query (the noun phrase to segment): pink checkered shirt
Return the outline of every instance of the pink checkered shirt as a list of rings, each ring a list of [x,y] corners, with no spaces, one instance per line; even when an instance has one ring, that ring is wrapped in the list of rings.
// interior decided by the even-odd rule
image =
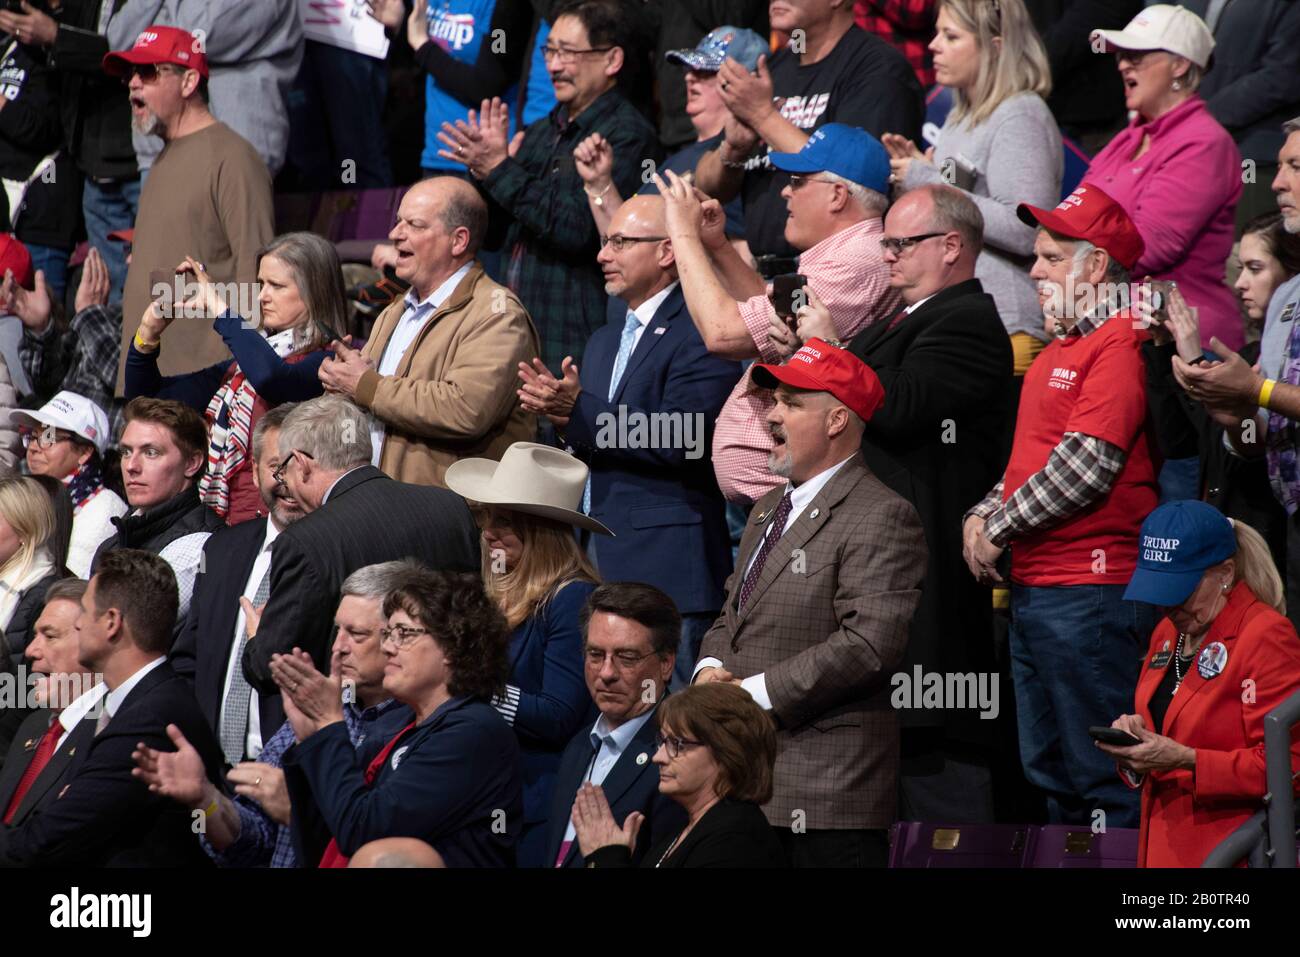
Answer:
[[[889,286],[889,271],[878,242],[884,233],[881,219],[870,219],[837,233],[807,250],[800,256],[799,269],[818,298],[829,308],[838,338],[846,341],[875,321],[886,319],[901,307],[901,296]],[[719,486],[728,501],[752,502],[786,480],[770,473],[767,460],[773,444],[765,418],[774,404],[769,391],[751,389],[748,372],[742,376],[719,414],[715,430],[712,459]],[[765,296],[757,296],[740,304],[740,312],[764,363],[779,363],[782,359],[769,343],[768,330],[775,313]]]

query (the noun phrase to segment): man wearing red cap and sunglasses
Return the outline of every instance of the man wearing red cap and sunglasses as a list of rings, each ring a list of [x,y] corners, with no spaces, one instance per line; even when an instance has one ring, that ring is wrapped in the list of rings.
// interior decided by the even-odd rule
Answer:
[[[170,277],[186,255],[198,260],[212,281],[255,283],[258,251],[274,236],[271,179],[265,163],[246,140],[212,116],[207,103],[208,61],[199,38],[179,28],[153,25],[140,33],[131,49],[107,53],[102,63],[107,74],[121,77],[128,87],[133,127],[139,132],[159,135],[166,145],[147,176],[141,195],[123,301],[124,322],[121,355],[125,357],[131,332],[153,297],[151,275]],[[164,375],[185,372],[220,361],[230,354],[209,323],[178,322],[169,327],[159,364]]]
[[[899,764],[899,722],[890,702],[890,674],[902,661],[925,570],[928,549],[915,507],[882,484],[864,464],[860,448],[864,426],[884,401],[884,389],[872,369],[851,353],[813,337],[782,366],[756,364],[751,377],[758,388],[775,389],[775,407],[766,415],[774,443],[768,467],[785,482],[757,501],[742,538],[723,613],[703,639],[695,681],[730,681],[743,687],[777,721],[779,742],[772,799],[763,809],[795,866],[885,866],[888,829],[895,819]]]
[[[1129,273],[1143,252],[1143,240],[1123,208],[1095,186],[1085,184],[1050,211],[1022,204],[1017,211],[1023,222],[1038,226],[1033,269],[1048,329],[1055,337],[1026,372],[1011,457],[1001,482],[966,517],[963,530],[964,556],[975,577],[990,583],[1005,580],[998,560],[1010,545],[1011,613],[1010,644],[1022,760],[1027,779],[1046,793],[1051,823],[1137,827],[1139,801],[1114,773],[1108,757],[1093,746],[1088,726],[1106,725],[1105,714],[1132,701],[1140,658],[1156,621],[1153,607],[1124,600],[1123,593],[1136,565],[1139,527],[1158,502],[1156,448],[1148,432],[1146,373],[1141,348],[1147,323],[1128,307]]]

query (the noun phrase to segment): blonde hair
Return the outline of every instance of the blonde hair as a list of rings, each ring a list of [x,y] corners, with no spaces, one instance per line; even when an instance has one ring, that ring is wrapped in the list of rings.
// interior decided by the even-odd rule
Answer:
[[[989,118],[1004,101],[1020,93],[1033,92],[1046,99],[1051,91],[1051,72],[1044,46],[1021,0],[942,0],[939,9],[948,12],[964,30],[974,34],[980,54],[980,67],[973,87],[968,91],[954,89],[951,116],[956,121],[965,120],[973,128]],[[992,41],[1001,38],[1001,49]]]
[[[0,568],[0,580],[12,582],[22,579],[36,561],[38,554],[47,544],[54,533],[56,525],[54,509],[49,496],[38,482],[29,477],[9,476],[0,479],[0,516],[11,526],[21,543],[19,549]]]
[[[503,572],[494,570],[494,557],[487,547],[481,548],[482,574],[486,594],[502,611],[511,630],[539,611],[544,604],[563,587],[571,582],[582,581],[599,584],[599,575],[577,542],[570,526],[515,510],[499,509],[509,515],[513,531],[523,545],[519,561],[513,569]],[[486,510],[486,506],[478,506],[480,511]]]
[[[1256,597],[1285,616],[1286,612],[1285,589],[1269,548],[1262,536],[1246,523],[1233,519],[1232,524],[1237,543],[1237,551],[1234,557],[1235,565],[1235,582],[1244,581]]]

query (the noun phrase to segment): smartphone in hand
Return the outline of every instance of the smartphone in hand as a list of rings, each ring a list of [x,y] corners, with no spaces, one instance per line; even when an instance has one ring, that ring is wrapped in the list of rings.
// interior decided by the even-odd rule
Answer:
[[[1090,726],[1088,730],[1090,735],[1094,739],[1113,746],[1126,747],[1137,745],[1141,743],[1139,739],[1120,729],[1107,726]]]
[[[777,315],[788,322],[795,314],[799,306],[806,303],[806,294],[800,294],[807,283],[807,276],[797,273],[787,273],[772,277],[772,292],[769,298]]]

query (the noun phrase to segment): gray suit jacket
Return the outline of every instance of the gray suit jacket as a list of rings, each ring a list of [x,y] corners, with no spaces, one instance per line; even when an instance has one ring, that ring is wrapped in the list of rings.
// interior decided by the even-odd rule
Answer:
[[[927,554],[920,520],[912,505],[880,483],[856,453],[811,501],[769,555],[752,596],[743,611],[735,608],[746,569],[785,490],[778,487],[755,504],[740,544],[736,568],[727,584],[727,602],[721,616],[703,640],[700,655],[718,658],[737,679],[763,673],[779,728],[773,799],[763,808],[774,827],[798,825],[811,829],[887,828],[894,822],[899,755],[899,723],[890,703],[889,677],[906,650],[910,621],[918,603]]]

